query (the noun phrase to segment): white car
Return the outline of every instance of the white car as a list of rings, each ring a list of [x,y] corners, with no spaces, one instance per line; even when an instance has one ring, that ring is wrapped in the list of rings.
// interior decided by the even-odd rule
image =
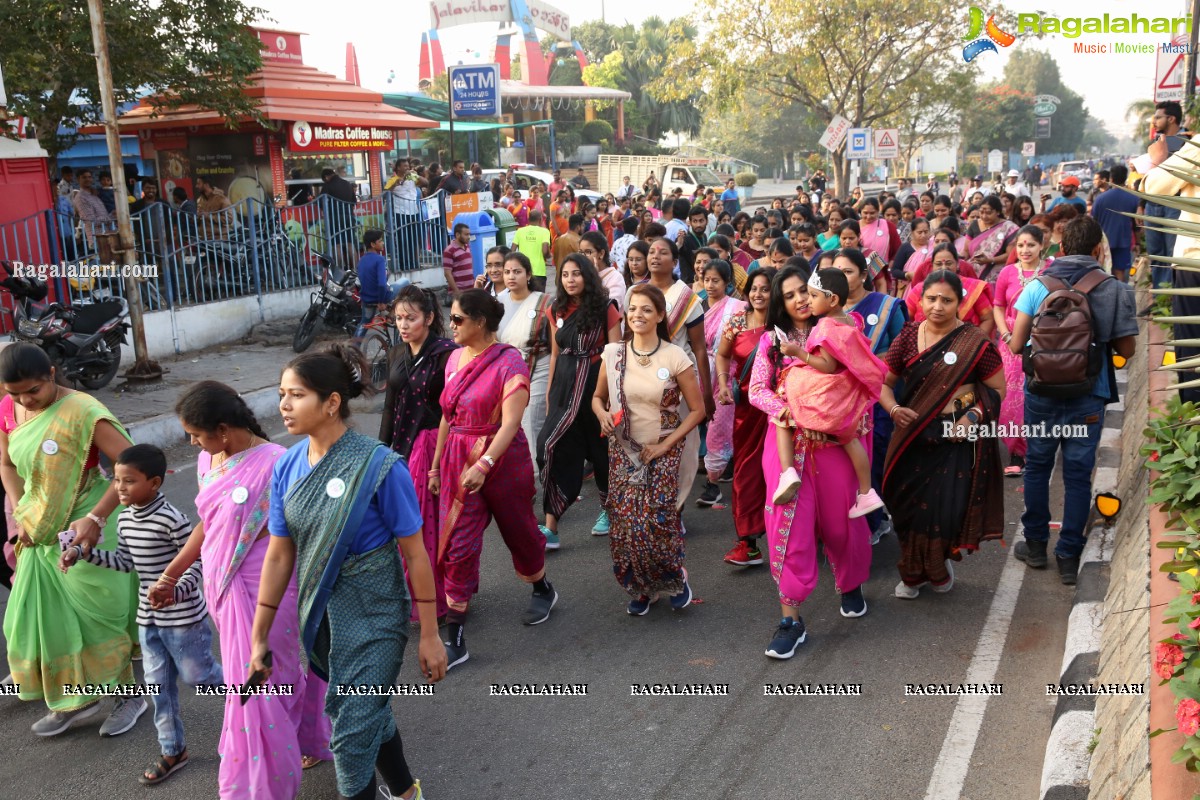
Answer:
[[[524,199],[527,195],[530,187],[535,181],[541,180],[548,187],[553,181],[553,174],[537,170],[517,169],[513,172],[516,194]],[[587,198],[593,205],[605,195],[594,190],[574,189],[576,198]],[[484,179],[490,183],[493,179],[498,178],[503,182],[507,173],[507,169],[486,169],[482,171]]]

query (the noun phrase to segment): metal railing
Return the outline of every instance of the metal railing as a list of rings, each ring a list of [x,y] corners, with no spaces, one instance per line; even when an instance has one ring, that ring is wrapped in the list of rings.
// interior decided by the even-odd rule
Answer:
[[[445,201],[441,193],[401,208],[393,193],[351,204],[325,196],[302,206],[277,207],[250,198],[219,211],[202,214],[156,202],[131,215],[137,264],[150,268],[136,272],[147,312],[247,296],[263,297],[271,293],[315,285],[319,278],[319,254],[328,255],[336,266],[352,267],[362,252],[362,233],[373,228],[384,231],[389,271],[401,273],[439,264],[448,239]],[[117,273],[84,269],[100,264],[96,235],[115,231],[114,221],[80,221],[59,206],[17,221],[0,224],[0,260],[16,264],[60,267],[51,281],[51,299],[74,301],[86,300],[99,289],[121,297],[125,288]],[[11,299],[5,294],[0,303],[11,305]]]

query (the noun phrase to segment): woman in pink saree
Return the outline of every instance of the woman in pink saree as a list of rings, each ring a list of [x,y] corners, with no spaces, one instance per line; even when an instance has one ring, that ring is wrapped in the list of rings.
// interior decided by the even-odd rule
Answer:
[[[733,314],[745,309],[746,303],[732,298],[729,294],[733,287],[732,267],[727,260],[718,259],[709,262],[697,276],[702,280],[710,304],[704,318],[704,336],[709,355],[714,395],[719,392],[720,386],[716,369],[716,355],[726,325]],[[733,457],[733,440],[734,406],[718,404],[707,429],[704,463],[708,481],[696,504],[710,507],[723,500],[718,483]]]
[[[985,197],[979,208],[979,219],[969,225],[966,233],[967,241],[967,254],[980,278],[994,286],[1002,269],[1007,261],[1009,251],[1013,245],[1018,228],[1016,224],[1005,218],[1001,200],[993,194]]]
[[[193,443],[201,447],[197,468],[200,489],[196,502],[200,521],[187,544],[166,571],[177,574],[202,557],[205,598],[220,636],[221,658],[229,684],[245,683],[252,654],[251,634],[268,537],[266,528],[273,466],[286,449],[269,442],[249,408],[231,387],[207,380],[192,387],[177,404],[176,412]],[[253,696],[243,705],[239,696],[227,696],[220,740],[219,797],[228,799],[291,800],[299,791],[302,769],[333,757],[329,749],[330,723],[324,712],[325,683],[301,666],[296,584],[293,577],[278,611],[270,639],[275,665],[267,684],[292,685],[293,695]],[[152,591],[151,600],[157,606],[161,599]]]

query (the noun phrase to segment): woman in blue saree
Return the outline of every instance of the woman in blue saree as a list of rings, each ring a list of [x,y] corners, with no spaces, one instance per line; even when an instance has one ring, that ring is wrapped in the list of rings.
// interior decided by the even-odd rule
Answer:
[[[420,621],[419,661],[422,675],[433,683],[445,676],[446,652],[438,635],[433,574],[421,534],[422,519],[412,480],[402,459],[379,441],[348,429],[349,401],[367,391],[367,364],[358,349],[338,344],[294,359],[282,373],[279,408],[288,433],[308,435],[275,462],[269,520],[271,537],[262,574],[253,632],[252,668],[269,676],[268,635],[294,566],[296,570],[302,639],[312,670],[329,682],[325,709],[332,723],[331,744],[340,798],[368,800],[377,794],[375,769],[381,773],[392,797],[419,800],[422,789],[409,770],[386,693],[338,693],[338,686],[390,687],[396,684],[408,635],[410,604],[400,553],[405,557]]]

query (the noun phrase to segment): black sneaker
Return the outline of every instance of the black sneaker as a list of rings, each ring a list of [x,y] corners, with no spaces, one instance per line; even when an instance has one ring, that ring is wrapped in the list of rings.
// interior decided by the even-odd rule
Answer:
[[[731,460],[720,477],[719,482],[728,484],[733,482],[734,466],[732,460]]]
[[[701,495],[696,501],[698,506],[711,506],[722,501],[723,496],[717,484],[711,482],[707,482]]]
[[[549,618],[551,610],[558,600],[558,595],[548,581],[546,585],[550,586],[550,593],[540,594],[535,591],[531,597],[529,605],[524,615],[523,623],[530,626],[540,624]]]
[[[867,612],[867,605],[860,586],[849,592],[841,594],[841,607],[840,612],[843,617],[854,618],[865,616]]]
[[[772,640],[765,653],[768,657],[781,660],[791,659],[799,645],[806,640],[806,632],[802,618],[796,621],[789,618],[783,618]]]
[[[1056,560],[1061,581],[1063,585],[1072,586],[1076,584],[1080,561],[1079,557],[1069,558],[1063,558],[1056,555]]]
[[[1016,543],[1014,550],[1014,554],[1017,559],[1026,563],[1028,567],[1036,569],[1044,569],[1047,565],[1047,542],[1024,539]]]
[[[455,626],[451,626],[450,631],[451,640],[444,642],[447,658],[447,671],[466,662],[470,658],[462,634],[461,625],[455,632]]]

